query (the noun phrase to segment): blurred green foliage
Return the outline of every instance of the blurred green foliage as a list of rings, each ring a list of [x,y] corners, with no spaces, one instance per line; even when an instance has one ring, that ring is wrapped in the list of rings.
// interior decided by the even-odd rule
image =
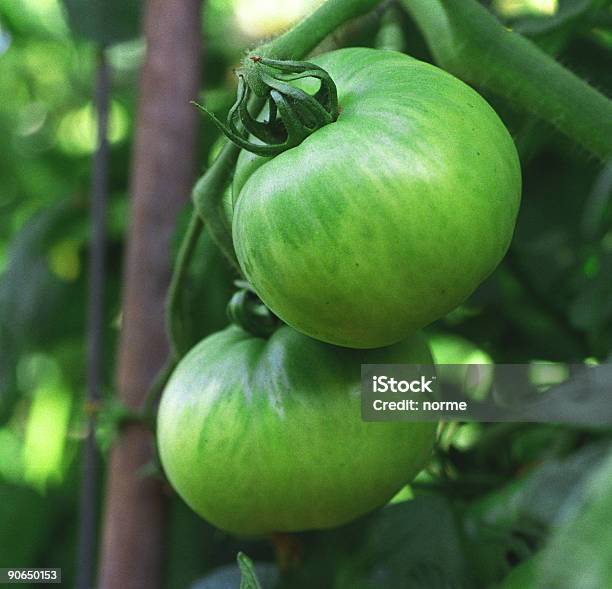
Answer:
[[[92,100],[96,42],[105,44],[112,71],[111,144],[108,263],[105,309],[105,391],[111,397],[115,345],[118,327],[121,262],[126,232],[128,169],[135,114],[137,74],[145,49],[138,34],[138,2],[84,2],[77,0],[27,0],[0,4],[0,133],[4,140],[0,156],[0,566],[62,566],[67,585],[74,577],[80,442],[84,434],[84,347],[91,156],[95,146],[95,117]],[[279,574],[269,542],[231,538],[200,520],[175,498],[172,504],[167,559],[167,583],[171,589],[238,587],[240,572],[234,560],[239,549],[251,555],[262,587],[361,589],[371,588],[540,587],[598,589],[612,586],[612,501],[609,430],[528,424],[448,424],[442,432],[434,462],[390,506],[339,530],[298,534],[299,564]],[[493,95],[487,95],[514,135],[521,155],[524,177],[524,198],[515,238],[506,261],[463,306],[427,329],[438,362],[609,361],[612,348],[612,163],[601,164],[544,124]],[[594,0],[495,0],[490,6],[507,25],[524,34],[607,95],[612,95],[612,22],[609,2]],[[272,34],[308,8],[308,1],[292,3],[291,10],[272,0],[255,11],[247,0],[210,0],[201,26],[206,44],[202,101],[221,115],[233,102],[234,82],[231,69],[257,36]],[[184,303],[193,311],[192,342],[226,324],[224,306],[231,293],[231,273],[208,239],[199,248]],[[399,48],[421,59],[433,61],[419,30],[395,5],[348,28],[336,42]],[[218,135],[203,119],[199,155],[204,165]],[[186,223],[177,226],[177,243]]]

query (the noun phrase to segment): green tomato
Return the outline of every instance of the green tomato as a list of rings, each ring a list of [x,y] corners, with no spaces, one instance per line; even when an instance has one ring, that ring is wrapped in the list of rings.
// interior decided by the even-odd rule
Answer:
[[[158,416],[158,444],[162,465],[172,485],[191,508],[215,526],[234,533],[246,535],[325,528],[341,525],[383,504],[416,475],[429,459],[436,428],[434,423],[364,422],[361,417],[360,396],[360,363],[432,363],[428,347],[419,335],[390,347],[368,351],[339,348],[309,338],[284,325],[267,340],[254,337],[234,325],[203,340],[181,361],[163,393]]]
[[[341,110],[338,120],[314,132],[302,144],[269,159],[243,152],[239,160],[233,189],[235,201],[233,221],[234,245],[242,270],[264,303],[291,327],[320,340],[348,347],[367,348],[391,344],[449,312],[467,298],[500,262],[510,244],[519,205],[521,185],[519,160],[510,134],[488,103],[467,85],[442,70],[397,52],[352,47],[321,55],[312,61],[325,68],[336,82]]]

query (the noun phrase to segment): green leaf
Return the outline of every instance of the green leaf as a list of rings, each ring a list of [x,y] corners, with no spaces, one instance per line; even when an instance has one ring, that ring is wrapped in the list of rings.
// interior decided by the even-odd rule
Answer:
[[[583,238],[590,241],[594,241],[603,238],[612,219],[612,160],[609,160],[599,173],[590,192],[584,204],[580,226]]]
[[[49,538],[52,516],[48,499],[26,487],[10,485],[0,480],[0,567],[28,567],[36,566],[37,559],[45,550],[45,544]]]
[[[182,297],[182,315],[190,319],[185,324],[185,343],[190,347],[194,345],[209,334],[224,328],[228,323],[226,308],[234,289],[233,281],[235,274],[207,231],[205,230],[199,242],[190,267]]]
[[[235,289],[233,284],[234,272],[206,229],[196,226],[193,218],[189,223],[189,227],[185,230],[183,222],[179,223],[175,238],[182,234],[183,242],[178,248],[173,279],[167,301],[168,325],[175,351],[179,356],[183,355],[204,337],[225,327],[228,322],[227,305]]]
[[[449,504],[443,497],[419,497],[403,503],[388,506],[377,513],[368,527],[362,545],[353,558],[351,569],[356,570],[357,563],[372,587],[401,587],[405,589],[458,589],[462,587],[467,574],[466,563],[454,515]],[[347,580],[337,587],[352,587],[357,585]]]
[[[110,45],[136,37],[139,33],[140,26],[141,0],[63,0],[67,10],[69,24],[74,34],[102,45]]]
[[[509,573],[510,563],[528,561],[545,540],[550,531],[563,524],[567,519],[584,501],[586,483],[606,459],[610,451],[610,443],[592,444],[564,459],[549,459],[525,477],[511,481],[503,487],[470,504],[462,516],[466,551],[471,564],[470,569],[478,582],[477,586],[490,587],[508,575],[502,587],[520,587],[512,582],[534,572],[532,567],[527,566],[516,573]],[[530,585],[540,587],[544,585]]]
[[[539,575],[540,586],[552,589],[599,589],[612,586],[612,505],[612,457],[608,458],[587,483],[582,506],[574,506],[572,515],[555,531],[548,545],[543,552]]]
[[[232,564],[219,567],[215,569],[208,575],[192,584],[189,589],[271,589],[277,586],[279,578],[279,573],[277,567],[271,563],[254,563],[242,553],[238,553],[237,560],[238,564]]]
[[[28,221],[13,240],[8,250],[8,263],[5,271],[0,278],[0,322],[4,323],[15,346],[22,348],[43,345],[48,346],[50,340],[57,336],[64,337],[68,334],[81,334],[83,329],[84,305],[84,290],[82,266],[78,251],[84,239],[80,232],[84,221],[82,209],[73,201],[67,200],[41,210]],[[60,309],[71,308],[71,313],[58,314]],[[66,244],[70,246],[70,251],[66,253]]]
[[[508,374],[505,379],[498,378],[498,385],[505,385],[505,391],[501,386],[497,386],[493,392],[498,399],[510,404],[514,402],[518,412],[516,416],[518,422],[523,417],[534,420],[586,427],[608,427],[612,421],[612,408],[609,395],[612,388],[612,364],[605,364],[594,367],[582,367],[565,382],[554,386],[540,394],[535,387],[531,386],[525,373],[523,382],[516,373]],[[520,397],[512,395],[513,388],[529,392],[521,393],[520,403],[515,403]]]
[[[585,482],[600,466],[610,451],[610,443],[592,444],[564,459],[549,459],[524,478],[510,482],[507,486],[486,496],[470,506],[468,514],[474,524],[477,520],[496,527],[507,528],[525,523],[532,523],[545,528],[555,525],[564,513],[564,504],[570,507],[581,501],[581,490]]]
[[[237,556],[237,561],[241,574],[241,578],[240,589],[262,589],[254,569],[253,563],[250,558],[240,551]]]
[[[85,283],[79,251],[83,240],[81,232],[83,221],[83,210],[69,199],[41,210],[29,220],[12,240],[7,253],[7,267],[0,277],[0,380],[0,424],[8,415],[17,394],[15,376],[16,365],[21,354],[42,348],[48,351],[57,343],[81,337],[84,330]]]
[[[609,347],[612,341],[612,253],[607,253],[597,257],[597,274],[592,277],[588,277],[581,282],[578,294],[569,308],[571,323],[578,328],[587,331],[596,347],[604,354],[609,351]]]

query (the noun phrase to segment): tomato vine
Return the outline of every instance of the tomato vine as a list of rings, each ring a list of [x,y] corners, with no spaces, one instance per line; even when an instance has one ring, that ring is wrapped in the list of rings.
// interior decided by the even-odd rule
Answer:
[[[423,33],[437,63],[451,73],[468,82],[487,89],[508,99],[513,103],[545,120],[592,153],[604,160],[612,155],[612,101],[556,61],[526,38],[507,29],[484,7],[473,0],[400,0],[403,6],[413,18]]]

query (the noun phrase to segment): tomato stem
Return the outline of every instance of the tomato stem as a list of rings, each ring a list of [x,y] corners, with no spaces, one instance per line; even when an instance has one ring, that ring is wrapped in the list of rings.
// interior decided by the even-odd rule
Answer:
[[[351,19],[364,15],[381,3],[381,0],[326,0],[308,16],[297,23],[290,29],[280,36],[257,48],[248,54],[276,59],[300,59],[307,55],[322,41],[339,27]]]
[[[223,209],[223,195],[235,166],[240,149],[232,143],[227,143],[222,149],[219,155],[209,170],[197,182],[192,192],[192,198],[195,210],[205,224],[212,238],[225,256],[234,267],[240,270],[233,246],[230,223]]]
[[[228,315],[231,321],[246,331],[257,337],[267,338],[278,328],[281,322],[261,301],[250,286],[238,291],[233,295],[227,307]]]
[[[189,344],[185,339],[184,318],[182,311],[182,301],[181,297],[185,280],[187,275],[187,271],[198,241],[203,231],[203,220],[195,213],[191,218],[184,238],[178,252],[175,269],[171,281],[166,300],[166,327],[169,335],[172,357],[179,358],[186,352]]]
[[[338,106],[337,89],[331,77],[323,68],[309,62],[301,61],[277,60],[251,55],[244,70],[237,73],[239,79],[236,102],[229,111],[226,123],[221,122],[215,115],[203,106],[193,102],[226,136],[232,142],[243,149],[264,157],[272,157],[300,144],[308,136],[322,127],[335,121],[338,116]],[[268,102],[268,119],[262,122],[254,118],[250,113],[247,103],[251,93]],[[306,78],[313,78],[319,81],[320,86],[314,94],[310,94],[291,83]],[[236,119],[240,119],[241,129],[236,124]],[[249,133],[257,142],[249,139]]]
[[[166,325],[171,347],[171,359],[177,361],[183,356],[190,344],[185,335],[183,306],[181,297],[190,264],[198,242],[203,232],[205,219],[211,237],[234,267],[238,270],[239,266],[234,252],[229,224],[222,209],[222,196],[237,158],[239,149],[229,142],[224,147],[210,169],[197,181],[192,193],[194,208],[189,224],[180,246],[166,299],[165,311],[166,315]]]

